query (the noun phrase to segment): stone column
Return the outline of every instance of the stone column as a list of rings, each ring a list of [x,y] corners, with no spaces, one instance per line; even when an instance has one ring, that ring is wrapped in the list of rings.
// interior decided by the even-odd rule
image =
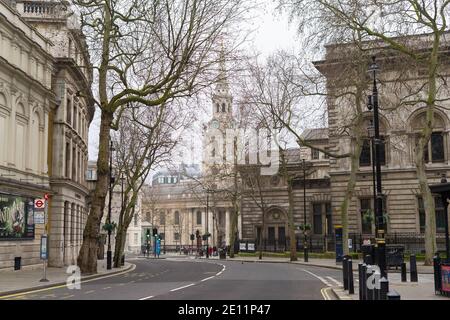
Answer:
[[[64,264],[64,256],[63,258],[64,250],[64,203],[61,198],[52,199],[51,204],[48,209],[49,211],[50,228],[49,237],[49,266],[56,267],[62,267]]]
[[[231,226],[230,219],[230,210],[228,207],[225,211],[225,240],[227,245],[231,244],[230,243],[230,230]]]

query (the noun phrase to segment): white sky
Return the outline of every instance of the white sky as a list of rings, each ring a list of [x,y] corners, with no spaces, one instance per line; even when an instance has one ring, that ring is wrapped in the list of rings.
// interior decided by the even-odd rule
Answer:
[[[296,45],[295,26],[290,26],[286,15],[275,14],[275,4],[270,0],[264,0],[266,4],[263,4],[262,10],[258,11],[258,14],[251,27],[256,31],[252,36],[252,40],[249,44],[249,50],[261,52],[263,58],[277,50],[282,49],[292,50]],[[100,113],[97,108],[93,121],[90,126],[89,131],[89,160],[96,160],[98,151],[98,138],[100,118]],[[199,155],[202,153],[198,150],[202,146],[197,146],[195,153]],[[191,155],[182,158],[190,160]],[[195,157],[197,163],[200,157]]]

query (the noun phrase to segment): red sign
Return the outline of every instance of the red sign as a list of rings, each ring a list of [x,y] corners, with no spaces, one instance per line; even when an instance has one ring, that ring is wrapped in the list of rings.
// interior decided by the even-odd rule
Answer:
[[[35,199],[34,202],[34,208],[37,209],[44,209],[45,207],[45,200],[43,199]]]
[[[449,292],[450,292],[450,265],[441,265],[441,275],[442,291]]]

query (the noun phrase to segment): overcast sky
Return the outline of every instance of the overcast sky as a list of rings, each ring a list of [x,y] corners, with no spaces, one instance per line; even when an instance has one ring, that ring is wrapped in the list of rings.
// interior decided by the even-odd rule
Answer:
[[[252,41],[248,45],[250,50],[260,52],[262,57],[265,57],[269,55],[273,52],[280,49],[286,49],[290,50],[294,48],[296,44],[295,29],[289,25],[287,17],[284,15],[275,14],[275,6],[271,0],[265,0],[266,4],[261,9],[252,24],[252,28],[255,32],[252,37]],[[100,113],[97,108],[93,121],[90,126],[89,131],[89,160],[96,160],[98,151],[98,138],[100,118]],[[199,158],[201,146],[196,143],[195,157],[194,158],[195,162],[199,162],[200,158]],[[191,155],[183,154],[182,159],[192,159]]]

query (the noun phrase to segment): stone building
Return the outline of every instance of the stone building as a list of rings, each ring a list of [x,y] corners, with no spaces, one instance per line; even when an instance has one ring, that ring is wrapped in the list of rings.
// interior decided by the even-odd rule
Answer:
[[[376,48],[372,53],[378,56],[377,62],[381,69],[379,76],[380,132],[384,142],[381,153],[384,202],[383,210],[387,218],[387,240],[414,244],[408,250],[419,252],[423,250],[424,216],[423,203],[419,190],[413,152],[418,133],[424,122],[424,108],[421,104],[401,106],[399,102],[399,87],[420,91],[420,87],[426,79],[426,73],[414,63],[406,62],[404,58],[386,48]],[[303,208],[305,200],[307,223],[311,225],[311,238],[319,239],[333,232],[334,226],[341,224],[340,207],[345,194],[350,172],[350,158],[327,158],[320,150],[301,147],[292,163],[291,173],[298,177],[294,183],[294,213],[296,226],[303,224],[305,213]],[[288,204],[286,182],[278,177],[265,177],[263,191],[267,204],[265,230],[261,231],[262,221],[260,210],[246,198],[242,203],[242,218],[243,240],[254,241],[263,231],[263,237],[272,244],[277,241],[283,243],[286,236],[287,219],[285,214]],[[439,183],[442,176],[450,174],[449,115],[449,89],[447,85],[450,73],[449,46],[444,44],[440,53],[438,101],[442,104],[435,113],[433,133],[425,156],[429,184]],[[343,154],[355,150],[355,133],[350,122],[355,116],[355,109],[351,101],[339,98],[337,94],[328,96],[328,128],[304,131],[303,137],[314,146],[338,154]],[[372,151],[368,134],[366,129],[354,193],[349,203],[349,232],[359,244],[362,239],[373,237],[375,230],[374,219],[370,212],[373,208]],[[352,78],[352,73],[347,69],[349,64],[345,57],[349,55],[349,46],[328,45],[324,61],[315,61],[315,66],[326,78],[328,92],[337,93],[353,88],[342,80],[342,74]],[[436,222],[439,248],[443,245],[442,236],[444,229],[444,204],[436,197]],[[303,196],[302,162],[298,159],[305,159],[311,173],[306,174],[306,197]],[[426,50],[429,42],[425,35],[414,39],[419,49]],[[363,115],[365,129],[369,126],[372,113],[365,109]],[[367,94],[371,93],[370,78],[367,77]],[[371,61],[369,55],[366,60],[366,71]]]
[[[87,161],[87,145],[88,129],[94,113],[91,89],[92,71],[85,41],[70,9],[64,1],[0,1],[1,56],[4,61],[0,66],[0,146],[1,166],[2,174],[0,188],[6,208],[11,204],[11,196],[21,200],[28,219],[29,240],[12,242],[0,236],[0,253],[5,253],[0,258],[0,267],[11,267],[15,257],[21,257],[23,265],[39,263],[39,237],[44,231],[44,225],[34,224],[32,200],[50,194],[47,209],[47,232],[49,236],[49,265],[54,266],[74,264],[82,241],[82,234],[86,213],[86,199],[88,192],[85,176]],[[16,234],[17,240],[24,237]]]

